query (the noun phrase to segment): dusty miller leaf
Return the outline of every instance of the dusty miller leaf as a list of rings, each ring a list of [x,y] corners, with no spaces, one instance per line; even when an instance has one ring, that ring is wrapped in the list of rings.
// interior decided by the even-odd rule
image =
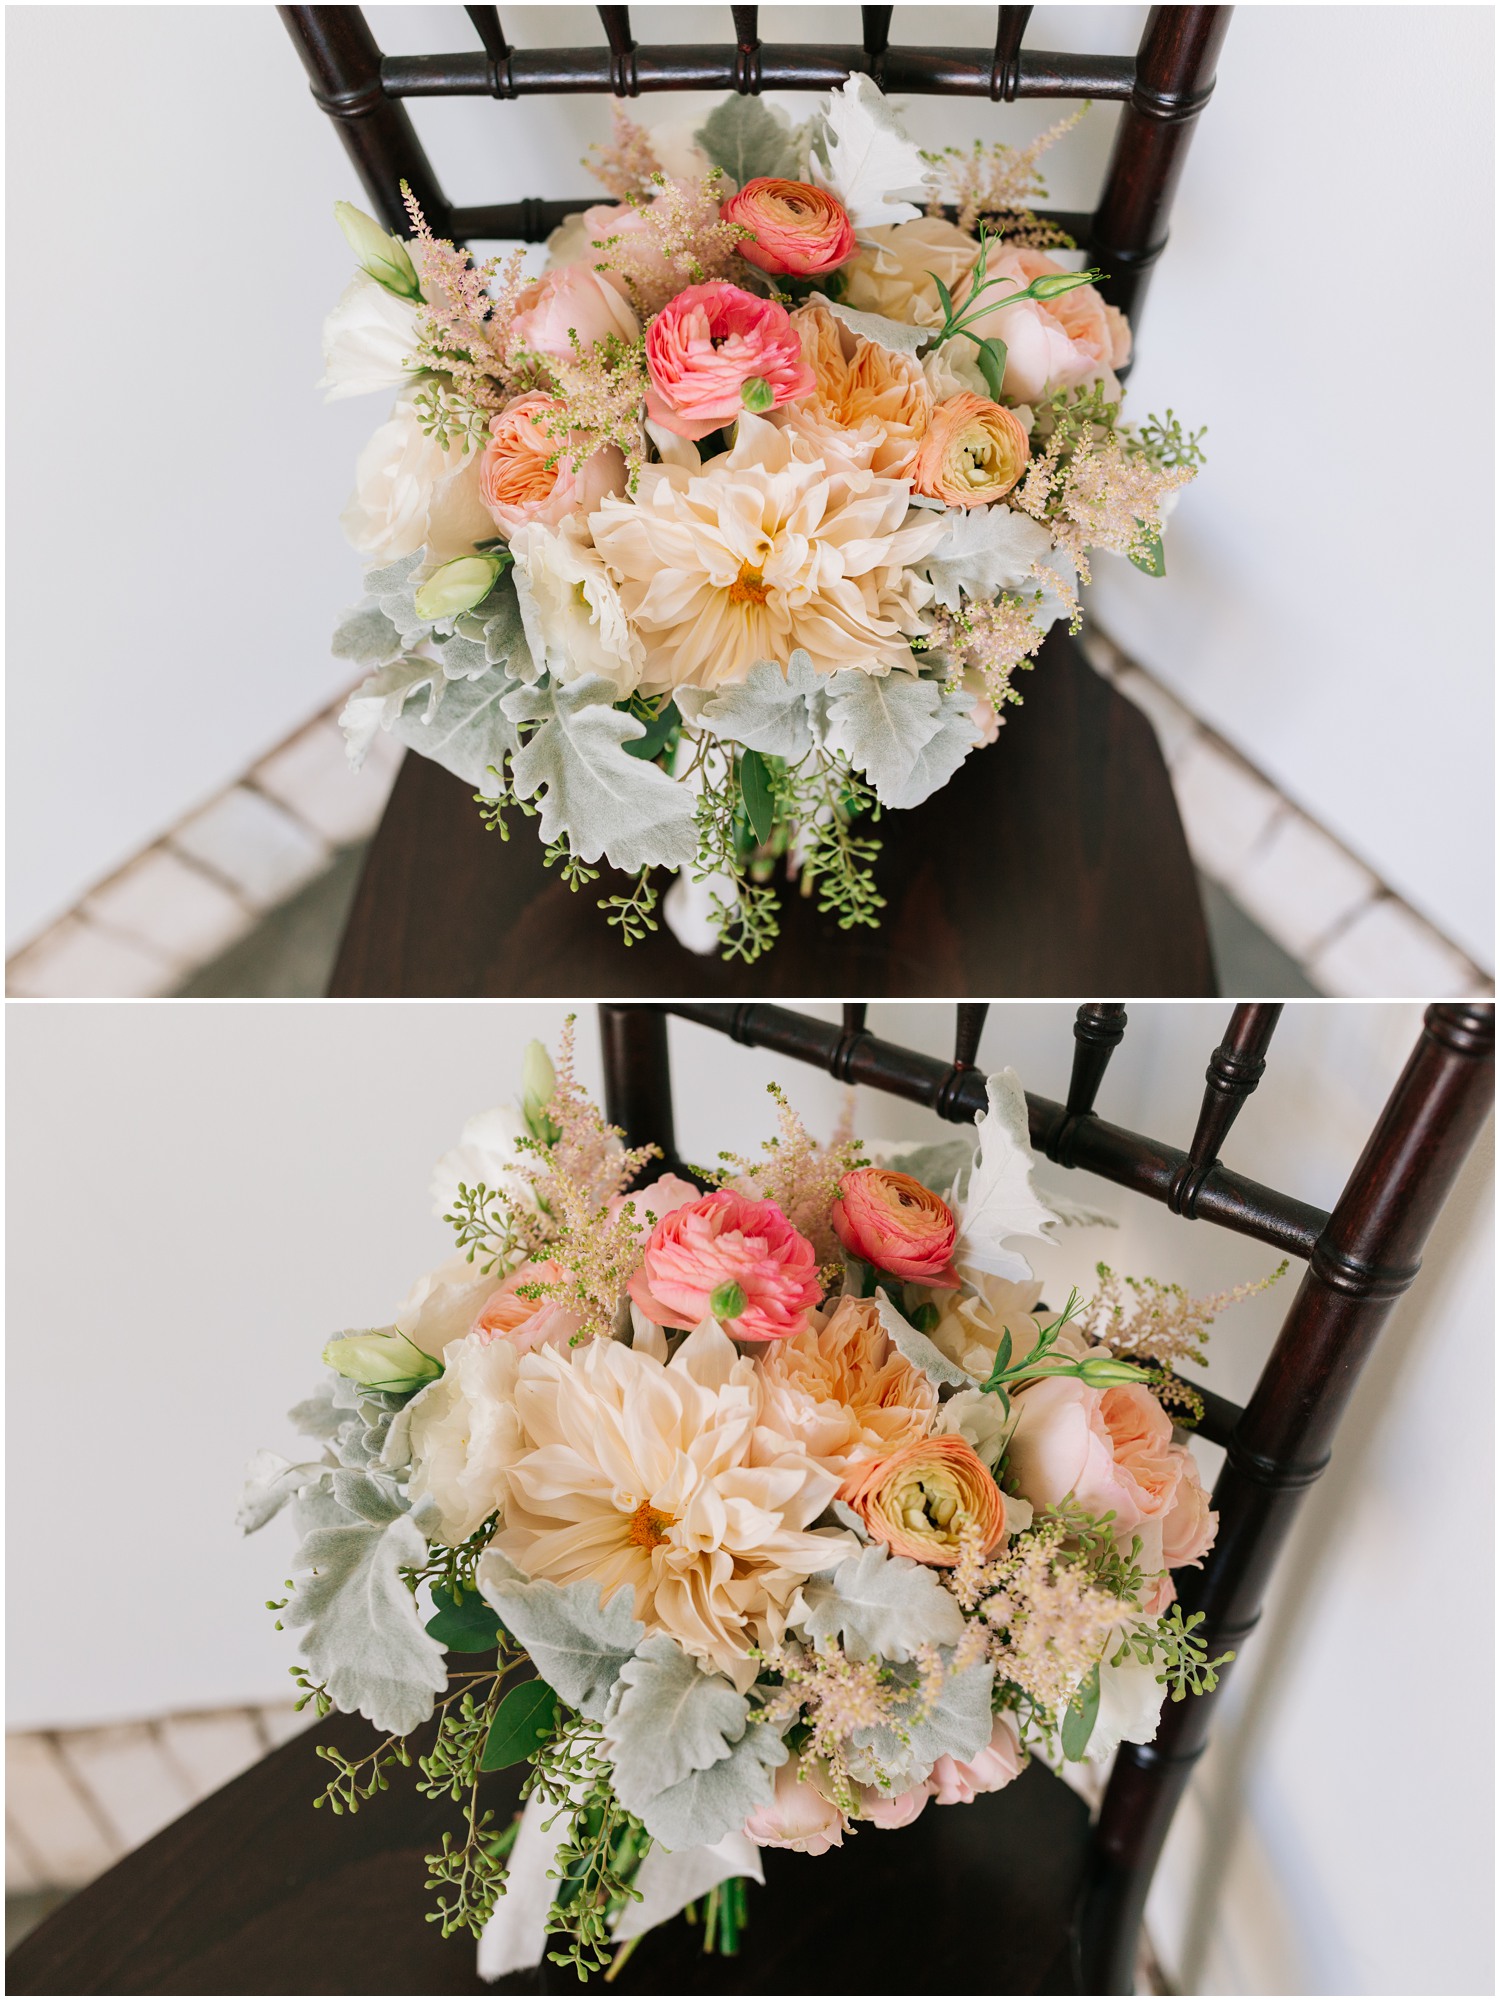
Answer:
[[[964,693],[946,696],[939,683],[900,670],[877,676],[858,669],[842,669],[829,684],[827,746],[847,756],[854,767],[865,774],[883,805],[897,809],[915,806],[945,783],[979,741],[971,713],[973,697]]]
[[[429,659],[408,656],[383,667],[350,694],[338,719],[346,738],[346,751],[352,765],[358,770],[380,729],[392,730],[409,702],[425,688],[428,694],[424,712],[430,720],[447,686],[439,664]]]
[[[932,581],[937,602],[951,610],[960,607],[960,593],[977,600],[992,600],[1004,591],[1028,598],[1042,588],[1030,573],[1033,562],[1044,562],[1065,575],[1073,568],[1069,559],[1055,548],[1047,530],[1029,517],[998,502],[990,506],[948,511],[944,535],[930,554],[918,564]]]
[[[876,1292],[875,1299],[882,1328],[905,1359],[940,1387],[971,1388],[975,1380],[969,1373],[951,1361],[919,1330],[910,1323],[882,1290]]]
[[[917,1648],[926,1643],[954,1644],[963,1636],[964,1618],[954,1597],[938,1583],[929,1570],[907,1558],[891,1555],[883,1544],[871,1544],[840,1564],[830,1578],[815,1578],[802,1588],[800,1625],[815,1642],[825,1643],[841,1638],[844,1653],[854,1659],[904,1662],[914,1658]]]
[[[505,704],[517,685],[503,668],[489,666],[478,679],[450,681],[442,691],[440,704],[419,713],[415,703],[401,711],[393,726],[393,733],[403,742],[464,780],[487,798],[496,798],[499,787],[493,771],[503,769],[504,756],[518,749],[519,736]]]
[[[363,579],[366,595],[396,627],[406,648],[413,646],[432,632],[432,624],[415,610],[414,600],[424,569],[424,551],[418,551],[368,571]]]
[[[867,1758],[850,1757],[851,1770],[856,1779],[889,1781],[891,1791],[901,1791],[925,1778],[941,1755],[970,1761],[989,1743],[993,1727],[991,1704],[994,1668],[984,1661],[956,1675],[946,1674],[935,1702],[924,1705],[916,1667],[894,1667],[891,1676],[907,1690],[893,1705],[895,1728],[882,1724],[851,1731],[849,1745],[868,1754]],[[952,1665],[953,1649],[939,1649],[945,1667]]]
[[[742,1826],[751,1813],[771,1799],[774,1788],[774,1770],[786,1761],[788,1753],[776,1732],[765,1723],[752,1721],[724,1759],[691,1774],[649,1801],[640,1817],[653,1838],[672,1851],[711,1845]]]
[[[291,1463],[280,1455],[267,1451],[257,1451],[247,1462],[243,1487],[234,1523],[244,1535],[253,1533],[266,1524],[305,1488],[331,1478],[333,1469],[323,1462]]]
[[[645,734],[642,721],[612,706],[615,690],[602,676],[588,675],[568,685],[514,689],[505,699],[505,715],[514,722],[540,721],[541,725],[512,757],[513,787],[520,798],[541,797],[540,834],[550,844],[566,833],[572,852],[591,864],[605,854],[613,867],[631,873],[650,865],[683,867],[697,856],[698,840],[692,793],[655,765],[629,755],[622,746]]]
[[[914,220],[920,211],[912,202],[926,200],[929,169],[919,150],[900,129],[892,110],[869,78],[857,72],[829,96],[810,169],[817,183],[839,198],[857,229]]]
[[[620,1588],[603,1604],[598,1581],[575,1582],[565,1586],[522,1578],[504,1559],[490,1553],[481,1558],[475,1573],[478,1587],[514,1638],[526,1649],[542,1678],[555,1688],[565,1702],[593,1720],[600,1721],[619,1672],[644,1637],[645,1629],[633,1616],[631,1591]]]
[[[728,1756],[732,1745],[744,1734],[750,1705],[725,1677],[705,1669],[668,1636],[652,1636],[622,1668],[605,1727],[613,1752],[613,1787],[623,1806],[640,1817],[647,1802],[696,1771],[702,1770]]]
[[[810,302],[821,305],[859,337],[899,354],[915,355],[934,337],[933,327],[916,326],[852,308],[817,293]]]
[[[344,614],[335,630],[331,644],[331,651],[335,657],[374,667],[385,666],[396,660],[403,651],[403,642],[397,627],[374,602],[366,602]]]
[[[958,1216],[958,1237],[953,1260],[958,1269],[976,1269],[1010,1281],[1033,1276],[1026,1257],[1006,1247],[1006,1239],[1015,1236],[1042,1236],[1057,1219],[1036,1188],[1025,1095],[1015,1071],[1008,1068],[987,1078],[988,1113],[977,1114],[974,1123],[979,1136],[978,1154]]]
[[[788,118],[756,95],[731,95],[719,104],[693,136],[711,161],[739,186],[761,177],[800,179],[800,144]]]
[[[748,749],[796,764],[811,751],[821,728],[823,683],[805,650],[795,649],[785,670],[776,661],[755,662],[741,682],[693,700],[698,691],[680,690],[677,699],[686,719]]]
[[[940,1196],[946,1197],[971,1167],[974,1150],[973,1139],[955,1138],[923,1145],[893,1156],[888,1164],[891,1171],[909,1175]]]
[[[407,1733],[431,1715],[434,1696],[446,1686],[443,1648],[425,1631],[416,1600],[400,1573],[427,1561],[428,1542],[408,1513],[404,1497],[393,1481],[358,1471],[337,1470],[328,1487],[312,1489],[298,1501],[298,1516],[308,1528],[294,1561],[294,1589],[283,1615],[284,1624],[306,1628],[301,1646],[311,1678],[322,1683],[339,1709],[362,1713],[381,1730]]]

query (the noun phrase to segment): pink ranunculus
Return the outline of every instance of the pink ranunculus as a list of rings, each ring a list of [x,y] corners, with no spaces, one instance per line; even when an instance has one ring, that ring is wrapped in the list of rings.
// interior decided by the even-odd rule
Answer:
[[[747,407],[760,414],[811,393],[816,385],[814,373],[802,357],[800,339],[784,308],[724,281],[690,286],[673,298],[652,323],[645,338],[649,378],[647,416],[674,434],[696,441],[738,418]]]
[[[575,333],[584,352],[611,335],[625,342],[634,341],[640,330],[637,316],[618,290],[587,265],[578,262],[547,273],[518,294],[516,313],[509,328],[510,341],[516,346],[546,356],[570,357],[576,352],[570,335]]]
[[[1212,1547],[1216,1538],[1218,1518],[1210,1506],[1210,1497],[1204,1488],[1193,1456],[1186,1447],[1177,1446],[1171,1449],[1180,1469],[1181,1477],[1171,1505],[1162,1520],[1163,1560],[1172,1568],[1199,1563]]]
[[[931,1795],[924,1783],[894,1797],[886,1797],[873,1787],[858,1787],[860,1806],[857,1818],[885,1830],[895,1829],[911,1824],[925,1808]]]
[[[990,1742],[974,1759],[965,1761],[945,1755],[937,1760],[926,1782],[927,1791],[941,1805],[972,1803],[977,1795],[1001,1790],[1018,1776],[1023,1766],[1018,1736],[1009,1715],[996,1716]]]
[[[951,1263],[958,1229],[952,1212],[938,1196],[909,1175],[878,1168],[858,1169],[844,1176],[831,1212],[833,1227],[848,1251],[902,1281],[941,1288],[958,1286],[959,1278]]]
[[[515,1269],[484,1303],[469,1330],[487,1343],[501,1338],[523,1353],[547,1344],[566,1351],[581,1326],[581,1316],[550,1295],[539,1298],[525,1297],[518,1288],[538,1282],[556,1284],[568,1275],[554,1259],[540,1261],[529,1261]]]
[[[1157,1399],[1138,1383],[1096,1390],[1071,1377],[1051,1377],[1030,1383],[1013,1396],[1015,1424],[1007,1451],[1007,1481],[1036,1507],[1056,1506],[1070,1495],[1083,1510],[1098,1515],[1113,1511],[1115,1532],[1128,1534],[1144,1522],[1162,1520],[1174,1504],[1183,1472],[1171,1442],[1171,1423]]]
[[[801,1334],[821,1294],[815,1249],[791,1224],[776,1203],[748,1198],[723,1188],[673,1210],[659,1221],[643,1248],[641,1264],[629,1282],[630,1295],[645,1314],[661,1326],[694,1328],[707,1318],[717,1318],[730,1337],[752,1341],[778,1340]]]
[[[721,205],[722,219],[752,230],[752,235],[738,243],[739,254],[764,272],[807,277],[827,272],[848,261],[856,251],[855,231],[846,210],[833,196],[810,184],[762,176],[751,180]]]
[[[648,1212],[659,1221],[669,1213],[699,1199],[701,1192],[691,1181],[669,1173],[646,1185],[614,1197],[608,1207],[608,1222],[618,1222],[627,1206],[632,1206],[639,1226],[638,1234],[642,1241],[649,1237],[655,1225],[647,1221]]]
[[[1107,378],[1129,358],[1132,335],[1123,314],[1106,302],[1093,286],[1078,287],[1050,300],[1029,300],[1007,307],[1006,296],[1025,289],[1035,278],[1061,273],[1065,268],[1038,250],[1011,246],[990,255],[985,277],[1009,279],[1012,285],[982,292],[973,316],[964,318],[966,327],[981,338],[999,338],[1008,344],[1002,390],[1017,402],[1034,403],[1048,391]],[[964,293],[955,289],[955,301],[962,312]]]
[[[528,520],[556,528],[567,516],[592,512],[607,494],[625,492],[626,464],[617,446],[606,446],[594,452],[580,468],[567,448],[568,435],[561,425],[567,406],[558,398],[539,391],[521,396],[490,421],[491,437],[480,458],[480,493],[499,530],[507,537]]]
[[[830,1847],[841,1846],[846,1825],[844,1814],[809,1783],[797,1777],[797,1760],[793,1757],[777,1770],[773,1800],[756,1809],[744,1825],[744,1834],[758,1846],[790,1849],[810,1855],[824,1854]]]

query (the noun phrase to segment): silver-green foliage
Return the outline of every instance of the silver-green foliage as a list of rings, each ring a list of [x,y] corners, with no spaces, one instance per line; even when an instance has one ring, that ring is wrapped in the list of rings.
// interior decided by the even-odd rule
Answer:
[[[837,1640],[848,1657],[859,1660],[910,1661],[924,1643],[954,1644],[962,1637],[965,1621],[955,1598],[937,1582],[931,1571],[905,1557],[892,1556],[882,1544],[872,1544],[842,1562],[830,1577],[813,1578],[802,1590],[801,1628],[820,1646]]]
[[[711,162],[722,170],[738,187],[762,177],[806,180],[806,140],[801,129],[794,129],[786,115],[756,95],[730,95],[717,106],[694,136]]]
[[[647,1822],[651,1800],[689,1776],[728,1757],[733,1744],[743,1736],[749,1719],[749,1703],[725,1677],[704,1668],[669,1637],[660,1634],[644,1640],[634,1657],[625,1662],[605,1721],[612,1752],[614,1790],[624,1807]]]
[[[633,1615],[631,1591],[621,1588],[604,1602],[598,1581],[575,1582],[565,1586],[527,1579],[496,1552],[483,1556],[476,1569],[476,1583],[509,1632],[531,1657],[539,1673],[568,1705],[594,1721],[602,1719],[613,1686],[646,1632]]]
[[[936,682],[897,670],[880,677],[855,669],[844,669],[832,677],[828,692],[827,746],[865,775],[882,804],[894,808],[914,807],[948,781],[978,742],[978,731],[972,717],[973,696],[962,691],[948,693]]]

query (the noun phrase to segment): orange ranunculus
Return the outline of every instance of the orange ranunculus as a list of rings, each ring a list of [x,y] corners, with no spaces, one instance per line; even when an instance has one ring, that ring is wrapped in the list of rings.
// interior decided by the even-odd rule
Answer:
[[[958,1231],[953,1213],[937,1195],[910,1176],[878,1168],[857,1169],[844,1177],[832,1209],[832,1223],[846,1249],[886,1273],[907,1282],[942,1288],[958,1286],[959,1280],[951,1262]]]
[[[1023,426],[1012,410],[971,393],[963,393],[939,403],[909,471],[914,490],[952,506],[973,507],[997,501],[1012,489],[1024,473],[1029,457],[1029,440]]]
[[[965,1438],[946,1434],[914,1442],[864,1469],[848,1500],[875,1539],[885,1543],[893,1553],[932,1565],[951,1566],[958,1562],[966,1532],[976,1532],[981,1554],[992,1549],[1005,1533],[1005,1499],[989,1470]]]
[[[854,228],[845,209],[833,196],[810,184],[764,176],[750,181],[721,205],[721,217],[753,232],[737,246],[740,255],[764,272],[807,277],[830,271],[853,257],[856,247]]]

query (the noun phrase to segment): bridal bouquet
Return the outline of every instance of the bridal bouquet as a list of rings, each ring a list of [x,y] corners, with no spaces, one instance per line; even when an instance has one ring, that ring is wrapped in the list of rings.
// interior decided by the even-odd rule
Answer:
[[[397,387],[395,409],[364,450],[343,526],[369,564],[365,601],[338,626],[333,651],[370,669],[341,718],[356,765],[381,728],[473,784],[486,824],[505,835],[513,811],[538,818],[547,857],[575,890],[598,877],[601,858],[634,880],[600,904],[627,943],[657,928],[657,869],[679,872],[664,913],[683,943],[751,961],[777,936],[777,863],[843,927],[880,922],[870,821],[928,798],[998,729],[1049,626],[1062,615],[1076,625],[1091,549],[1113,551],[1160,576],[1162,518],[1201,456],[1173,417],[1127,426],[1116,371],[1129,356],[1130,329],[1084,272],[1057,261],[1072,241],[1027,208],[1048,134],[1028,147],[921,153],[868,79],[856,74],[799,128],[755,97],[731,97],[694,133],[618,123],[594,167],[617,201],[586,209],[553,234],[543,275],[528,279],[524,252],[483,264],[432,236],[414,200],[406,242],[345,203],[338,212],[360,266],[323,332],[329,396]]]
[[[1205,1555],[1217,1525],[1184,1437],[1196,1396],[1173,1372],[1227,1301],[1101,1273],[1099,1294],[1050,1314],[1013,1239],[1051,1230],[1059,1215],[1034,1185],[1024,1096],[1012,1071],[992,1077],[972,1135],[874,1165],[855,1141],[816,1145],[778,1092],[780,1131],[759,1156],[641,1182],[650,1148],[626,1149],[574,1080],[568,1046],[557,1074],[534,1044],[522,1103],[474,1118],[432,1182],[457,1254],[417,1283],[389,1326],[331,1340],[326,1384],[290,1417],[322,1450],[301,1464],[264,1452],[251,1461],[240,1525],[255,1530],[290,1502],[301,1538],[280,1622],[300,1628],[302,1701],[364,1714],[385,1735],[361,1760],[326,1748],[333,1811],[355,1811],[416,1755],[405,1740],[437,1714],[436,1740],[417,1758],[423,1791],[463,1802],[455,1834],[427,1861],[443,1931],[473,1930],[489,1978],[550,1956],[592,1972],[688,1905],[702,1905],[711,1945],[733,1950],[766,1846],[815,1854],[1007,1785],[1034,1753],[1055,1764],[1151,1740],[1162,1701],[1214,1686],[1215,1667],[1175,1600],[1174,1570]],[[518,1766],[525,1812],[503,1828],[480,1805],[484,1774]]]

